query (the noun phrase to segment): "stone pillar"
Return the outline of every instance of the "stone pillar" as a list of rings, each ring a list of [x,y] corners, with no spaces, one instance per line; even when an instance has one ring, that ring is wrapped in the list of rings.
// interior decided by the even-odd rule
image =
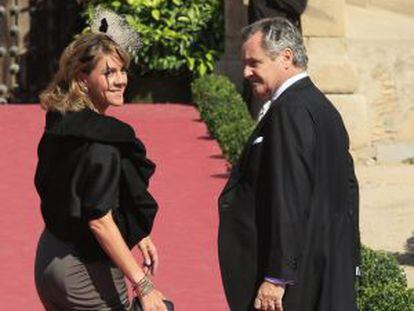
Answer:
[[[366,102],[364,96],[357,94],[358,84],[358,79],[357,72],[355,67],[348,57],[345,36],[345,0],[309,0],[307,8],[302,17],[302,27],[309,58],[308,72],[315,83],[331,100],[343,117],[346,126],[350,136],[351,144],[351,148],[356,158],[365,158],[370,156],[369,143],[370,137],[369,128],[367,125],[368,120]]]
[[[241,29],[247,25],[247,7],[248,1],[244,0],[225,0],[225,51],[216,69],[216,73],[227,75],[236,86],[239,92],[242,92],[243,86],[242,66],[241,59],[241,44],[242,40],[241,35]]]

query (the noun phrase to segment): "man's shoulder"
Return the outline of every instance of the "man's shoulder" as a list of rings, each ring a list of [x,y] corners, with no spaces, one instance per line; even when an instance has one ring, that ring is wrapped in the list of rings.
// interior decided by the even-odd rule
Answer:
[[[328,120],[338,119],[339,113],[330,100],[312,83],[301,87],[297,87],[287,92],[284,95],[277,104],[278,109],[274,109],[273,113],[279,114],[276,111],[282,114],[291,115],[299,114],[304,115],[308,115],[315,123],[325,122]]]
[[[307,78],[302,81],[299,81],[286,90],[286,100],[305,102],[322,101],[328,101],[328,100],[321,90],[316,86],[313,83],[310,79]]]
[[[290,103],[287,105],[293,109],[298,106],[303,106],[310,110],[325,110],[329,111],[335,109],[332,103],[320,89],[311,82],[311,83],[300,86],[293,88],[287,92],[285,98],[284,96],[284,101]]]
[[[295,87],[291,89],[286,90],[285,94],[282,94],[281,98],[277,104],[281,112],[293,113],[299,109],[300,110],[304,109],[308,110],[312,108],[316,104],[320,102],[321,104],[324,100],[322,96],[321,98],[317,88],[311,85],[308,85],[303,87]]]

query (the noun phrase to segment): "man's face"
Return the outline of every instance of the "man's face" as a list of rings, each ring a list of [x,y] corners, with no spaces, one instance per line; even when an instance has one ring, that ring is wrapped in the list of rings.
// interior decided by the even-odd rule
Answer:
[[[262,100],[266,100],[270,98],[275,90],[283,83],[284,79],[285,67],[283,61],[283,53],[281,53],[272,59],[261,46],[261,42],[263,34],[261,32],[257,32],[244,43],[242,47],[242,57],[244,65],[243,75],[250,83],[255,96]]]

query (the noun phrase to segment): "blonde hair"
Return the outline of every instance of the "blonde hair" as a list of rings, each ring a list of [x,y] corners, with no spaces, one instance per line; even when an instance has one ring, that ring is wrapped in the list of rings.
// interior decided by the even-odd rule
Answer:
[[[128,55],[118,44],[105,34],[95,33],[87,33],[79,36],[66,47],[60,58],[59,65],[59,69],[46,89],[40,95],[40,100],[42,108],[48,111],[58,111],[62,113],[70,111],[78,111],[87,107],[94,109],[93,104],[86,91],[81,88],[78,82],[78,78],[79,74],[84,73],[88,75],[95,67],[100,58],[104,55],[117,55],[127,68],[130,60]]]

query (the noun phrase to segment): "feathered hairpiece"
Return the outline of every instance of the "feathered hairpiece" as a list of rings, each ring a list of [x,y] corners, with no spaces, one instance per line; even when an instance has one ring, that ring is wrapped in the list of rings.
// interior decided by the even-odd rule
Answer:
[[[139,33],[128,24],[125,18],[106,8],[98,6],[95,10],[93,14],[90,27],[93,33],[104,33],[113,40],[126,51],[130,53],[134,53],[142,46]]]

